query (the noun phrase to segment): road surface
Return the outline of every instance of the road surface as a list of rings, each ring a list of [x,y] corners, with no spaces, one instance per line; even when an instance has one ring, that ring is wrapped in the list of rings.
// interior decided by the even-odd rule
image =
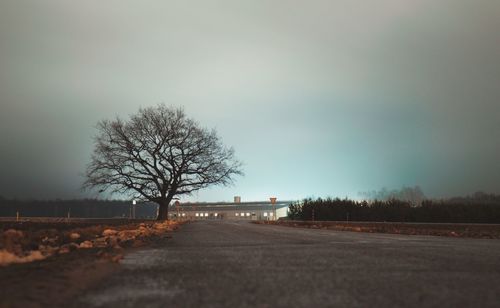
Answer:
[[[472,239],[345,232],[251,224],[247,222],[222,222],[201,221],[183,225],[163,247],[138,251],[128,255],[123,261],[122,270],[76,300],[76,307],[333,307],[500,307],[500,240]]]

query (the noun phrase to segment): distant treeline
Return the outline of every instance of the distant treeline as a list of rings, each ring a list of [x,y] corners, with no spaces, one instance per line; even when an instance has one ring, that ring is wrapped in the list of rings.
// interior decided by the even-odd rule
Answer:
[[[414,205],[421,205],[422,201],[426,199],[422,189],[418,186],[411,187],[405,186],[400,189],[394,189],[390,190],[386,188],[383,188],[377,191],[376,190],[363,192],[358,193],[366,200],[373,200],[386,201],[394,199],[406,201]]]
[[[128,218],[131,213],[132,201],[87,199],[75,200],[25,200],[5,199],[0,196],[0,217],[16,217],[17,211],[21,217],[67,217],[69,215],[74,218],[120,218],[118,217]],[[152,203],[137,203],[135,210],[135,214],[136,218],[155,218],[157,213],[157,206]]]
[[[500,223],[500,195],[476,193],[473,196],[459,197],[442,200],[423,200],[418,206],[411,202],[394,199],[383,201],[378,200],[366,201],[357,201],[346,199],[307,199],[289,205],[289,218],[298,220],[313,220],[334,221],[355,221],[420,222],[443,223]]]

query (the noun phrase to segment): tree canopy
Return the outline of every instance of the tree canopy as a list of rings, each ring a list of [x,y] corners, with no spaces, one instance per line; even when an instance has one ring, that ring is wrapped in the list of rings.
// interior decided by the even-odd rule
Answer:
[[[224,146],[216,131],[203,128],[195,121],[187,117],[183,109],[162,105],[154,107],[142,108],[126,121],[119,118],[100,121],[97,125],[98,133],[95,139],[95,147],[85,174],[84,188],[97,188],[114,193],[127,194],[134,198],[156,202],[160,207],[158,219],[168,219],[168,205],[175,196],[188,195],[195,191],[214,185],[227,185],[233,183],[235,175],[242,175],[241,162],[235,158],[234,149]]]

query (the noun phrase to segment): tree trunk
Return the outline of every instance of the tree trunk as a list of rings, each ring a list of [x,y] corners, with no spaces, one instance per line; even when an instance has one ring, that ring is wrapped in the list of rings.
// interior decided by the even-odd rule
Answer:
[[[159,221],[164,220],[168,220],[168,208],[170,201],[171,200],[165,199],[158,202],[159,206],[158,216],[157,219]]]

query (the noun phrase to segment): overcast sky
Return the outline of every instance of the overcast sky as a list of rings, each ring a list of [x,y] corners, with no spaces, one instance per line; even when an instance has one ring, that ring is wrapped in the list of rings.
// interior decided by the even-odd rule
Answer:
[[[7,197],[74,198],[89,196],[80,191],[81,175],[90,159],[95,122],[118,115],[125,118],[141,107],[161,103],[183,106],[188,114],[207,127],[215,127],[226,144],[234,147],[246,174],[231,187],[209,189],[192,196],[191,200],[219,201],[241,195],[243,200],[263,200],[274,194],[280,200],[317,196],[359,197],[358,191],[419,185],[428,196],[437,197],[466,194],[479,190],[500,193],[500,2],[480,0],[287,1],[283,0],[243,1],[38,1],[0,0],[0,194]]]

